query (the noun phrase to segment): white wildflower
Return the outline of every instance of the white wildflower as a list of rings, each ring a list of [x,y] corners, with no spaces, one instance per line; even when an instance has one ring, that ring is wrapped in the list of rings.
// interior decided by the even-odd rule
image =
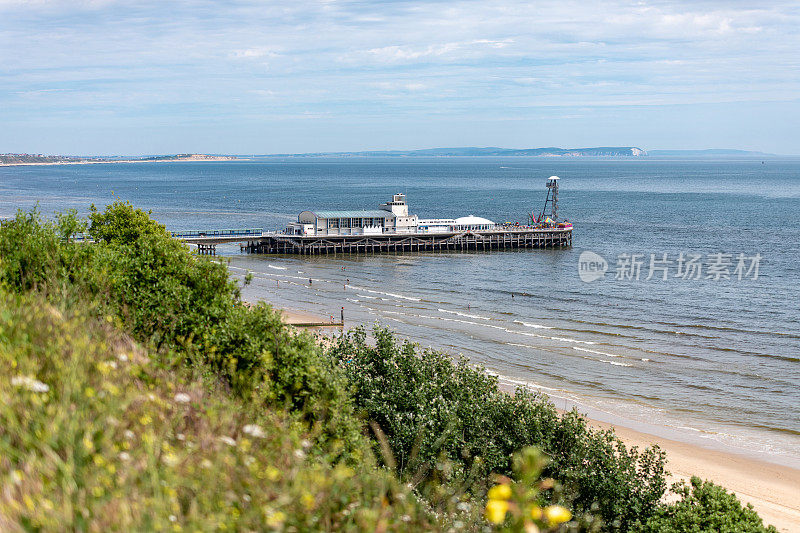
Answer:
[[[224,443],[230,446],[236,446],[236,442],[233,438],[226,436],[222,436],[218,437],[219,441]]]
[[[305,453],[302,449],[298,449],[294,451],[294,456],[299,459],[303,459],[304,458],[306,454]]]
[[[301,446],[305,449],[306,449],[310,448],[312,444],[311,443],[308,439],[303,439],[301,442]]]
[[[176,439],[180,441],[184,441],[185,439],[185,435],[182,433],[177,433],[176,435]]]
[[[174,515],[169,515],[169,521],[171,522],[175,522],[177,521],[177,517]]]
[[[129,430],[125,430],[123,434],[126,440],[131,440],[135,437],[135,433],[131,430],[127,429]]]
[[[185,393],[177,393],[174,397],[174,401],[178,403],[188,403],[192,400],[191,399],[190,395]]]
[[[263,429],[259,426],[254,424],[249,424],[244,426],[243,431],[242,432],[255,438],[265,438],[266,434]]]
[[[128,452],[122,451],[124,452],[120,452],[118,456],[120,460],[125,461],[129,461],[131,458],[130,454]]]
[[[129,358],[128,357],[125,353],[119,353],[117,356],[118,360],[122,362],[127,362]]]
[[[13,386],[24,388],[30,391],[40,393],[44,393],[49,391],[49,387],[48,385],[29,376],[16,376],[12,378],[11,382]]]

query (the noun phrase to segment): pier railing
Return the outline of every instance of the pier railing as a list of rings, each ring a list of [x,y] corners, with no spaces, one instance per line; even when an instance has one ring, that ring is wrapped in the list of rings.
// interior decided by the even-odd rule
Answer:
[[[212,230],[201,231],[203,230],[192,231],[172,232],[172,237],[180,239],[187,239],[209,237],[259,237],[265,232],[260,228],[256,228],[254,229],[238,229]]]

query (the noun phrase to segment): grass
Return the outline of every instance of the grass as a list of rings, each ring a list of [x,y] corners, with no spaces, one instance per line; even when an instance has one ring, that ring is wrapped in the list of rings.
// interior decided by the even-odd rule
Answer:
[[[280,529],[313,530],[377,530],[436,529],[436,523],[403,484],[377,468],[368,450],[357,466],[326,460],[336,455],[335,442],[327,449],[312,449],[316,434],[284,410],[260,408],[232,396],[211,373],[174,371],[157,364],[150,353],[116,328],[112,317],[101,321],[82,311],[59,309],[34,296],[17,296],[2,292],[0,296],[0,417],[0,531],[72,530],[90,531],[173,530],[207,531]]]

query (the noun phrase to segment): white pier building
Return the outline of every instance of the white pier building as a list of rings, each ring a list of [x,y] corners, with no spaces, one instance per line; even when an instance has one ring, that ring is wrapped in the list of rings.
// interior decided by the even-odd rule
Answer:
[[[394,194],[391,201],[383,203],[378,210],[355,211],[304,211],[299,214],[297,222],[290,223],[284,231],[284,235],[319,236],[369,235],[435,233],[450,233],[460,231],[477,231],[494,229],[496,224],[490,220],[472,215],[453,219],[421,219],[416,215],[410,215],[404,194]]]

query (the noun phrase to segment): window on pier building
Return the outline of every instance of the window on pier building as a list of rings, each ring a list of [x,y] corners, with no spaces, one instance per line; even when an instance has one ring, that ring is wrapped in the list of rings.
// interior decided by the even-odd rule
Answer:
[[[331,218],[333,219],[328,219],[328,229],[332,228],[334,229],[339,227],[339,219],[337,218]]]
[[[351,219],[347,218],[342,218],[344,219],[340,219],[341,224],[340,225],[341,228],[350,228],[351,226]]]

